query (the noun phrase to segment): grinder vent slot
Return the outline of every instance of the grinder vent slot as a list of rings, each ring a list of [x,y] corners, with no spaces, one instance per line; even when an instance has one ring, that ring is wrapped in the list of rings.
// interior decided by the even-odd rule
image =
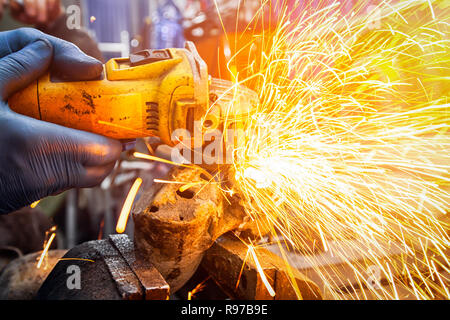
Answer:
[[[146,126],[148,131],[152,131],[155,134],[157,134],[159,129],[158,130],[159,124],[159,111],[158,104],[153,102],[146,102]]]

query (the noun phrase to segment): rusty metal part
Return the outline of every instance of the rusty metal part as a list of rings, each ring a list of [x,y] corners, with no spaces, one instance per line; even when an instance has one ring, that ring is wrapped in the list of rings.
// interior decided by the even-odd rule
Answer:
[[[184,192],[179,191],[180,184],[156,184],[140,198],[133,213],[135,226],[134,241],[136,249],[139,254],[152,260],[157,268],[169,284],[173,293],[177,291],[192,275],[197,268],[203,256],[204,251],[210,247],[215,239],[214,229],[218,219],[223,213],[222,198],[216,186],[209,185],[192,187]],[[201,178],[202,171],[198,170],[176,168],[170,174],[174,181],[200,182],[205,180]]]
[[[46,262],[38,270],[37,265],[37,261],[42,253],[40,252],[32,253],[13,260],[4,268],[0,275],[0,300],[29,300],[33,299],[47,276],[58,261],[66,252],[65,250],[49,250]]]
[[[242,209],[236,210],[231,210],[232,206],[226,203],[216,182],[209,179],[201,169],[181,168],[174,168],[167,179],[177,182],[200,183],[192,185],[188,190],[180,191],[180,184],[175,183],[165,184],[155,184],[141,196],[133,212],[135,226],[134,241],[136,250],[141,256],[149,258],[169,284],[172,293],[176,292],[193,274],[200,263],[205,251],[212,246],[215,240],[228,231],[247,227],[243,222],[245,215]]]
[[[202,262],[202,266],[230,297],[237,299],[254,300],[270,300],[321,299],[322,295],[317,285],[294,268],[289,268],[282,259],[270,251],[260,247],[254,248],[256,255],[263,271],[270,285],[275,293],[274,297],[271,296],[260,275],[256,264],[252,257],[249,255],[248,246],[234,236],[227,234],[218,239],[215,243],[206,253]],[[289,274],[292,274],[297,286],[299,290],[296,292],[291,283]]]
[[[157,271],[148,261],[142,262],[137,259],[133,251],[133,244],[126,235],[115,235],[103,240],[86,242],[70,250],[56,266],[49,275],[39,290],[37,298],[47,300],[59,299],[108,300],[131,300],[154,299],[167,299],[169,292],[169,286]],[[68,276],[67,269],[71,264],[80,267],[81,283],[79,290],[69,289],[66,284]]]

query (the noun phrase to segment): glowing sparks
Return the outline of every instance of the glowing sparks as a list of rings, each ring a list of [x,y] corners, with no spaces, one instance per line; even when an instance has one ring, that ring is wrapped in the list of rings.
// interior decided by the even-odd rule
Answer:
[[[95,261],[90,259],[78,258],[61,258],[57,261],[84,261],[94,263]]]
[[[249,254],[249,250],[247,250],[247,252],[242,264],[238,277],[238,279],[235,286],[235,291],[237,291],[238,290],[241,279],[244,269],[246,265]]]
[[[43,262],[48,256],[48,252],[51,245],[53,241],[56,236],[56,226],[55,226],[50,229],[50,230],[46,232],[46,237],[51,232],[50,238],[44,242],[44,247],[37,264],[37,269],[40,269]]]
[[[40,200],[33,202],[30,206],[31,208],[35,208],[40,202],[42,200]]]
[[[149,160],[164,163],[172,165],[183,166],[189,167],[188,166],[178,163],[168,160],[154,156],[138,152],[135,152],[134,151],[133,156],[137,158]]]
[[[317,228],[319,232],[319,233],[324,249],[325,252],[328,251],[328,247],[324,236],[319,223],[317,221],[316,224]]]
[[[270,295],[273,297],[275,296],[275,292],[268,280],[260,264],[254,249],[252,245],[248,246],[248,249],[254,261],[258,271],[258,273],[262,281]]]
[[[184,184],[185,182],[174,181],[170,180],[158,179],[155,178],[153,181],[156,183],[173,184]]]
[[[92,23],[96,21],[96,17],[95,16],[91,16],[90,18],[90,22]]]
[[[192,299],[195,295],[196,294],[202,291],[205,287],[206,282],[209,280],[209,277],[208,277],[200,283],[192,290],[188,292],[188,295],[187,300],[192,300]]]
[[[125,231],[130,212],[136,196],[142,183],[142,179],[141,178],[137,178],[130,189],[123,206],[116,226],[116,232],[118,233],[122,233]]]
[[[437,1],[384,1],[371,10],[365,10],[364,2],[356,3],[352,14],[342,13],[340,2],[306,4],[297,17],[282,0],[276,29],[254,36],[254,42],[243,44],[229,61],[229,66],[241,66],[238,62],[246,48],[252,48],[246,60],[252,62],[233,72],[236,81],[259,92],[260,101],[245,121],[245,139],[237,142],[233,167],[229,175],[235,178],[233,192],[239,194],[246,212],[257,220],[261,217],[299,252],[306,252],[310,242],[321,241],[325,250],[344,261],[357,277],[357,287],[371,287],[361,270],[367,264],[379,268],[381,276],[388,280],[390,285],[370,292],[377,298],[399,298],[395,281],[399,281],[418,298],[450,298],[448,290],[439,272],[450,268],[445,250],[449,247],[449,224],[445,222],[450,195],[444,188],[450,184],[449,95],[449,10]],[[319,276],[338,300],[344,296],[329,279],[330,275],[324,270]],[[410,258],[396,258],[389,249],[394,245],[404,250]],[[230,106],[224,121],[226,127],[235,120]],[[370,248],[363,261],[355,257],[365,248]]]
[[[432,16],[433,21],[435,19],[435,15],[431,1],[432,0],[427,0],[429,5]]]
[[[202,181],[200,182],[195,182],[187,183],[179,188],[179,191],[182,192],[186,191],[187,190],[192,187],[200,185],[203,185],[207,183],[206,181]]]

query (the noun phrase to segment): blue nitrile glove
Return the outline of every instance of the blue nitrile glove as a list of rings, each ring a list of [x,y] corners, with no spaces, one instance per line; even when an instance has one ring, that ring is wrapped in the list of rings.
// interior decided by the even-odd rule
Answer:
[[[16,91],[22,89],[51,68],[61,76],[75,80],[86,80],[98,77],[103,70],[100,62],[82,53],[76,46],[33,29],[20,29],[0,33],[0,214],[13,211],[49,195],[55,194],[74,187],[80,188],[98,185],[111,171],[122,150],[120,142],[87,132],[72,129],[30,118],[11,111],[6,101]]]

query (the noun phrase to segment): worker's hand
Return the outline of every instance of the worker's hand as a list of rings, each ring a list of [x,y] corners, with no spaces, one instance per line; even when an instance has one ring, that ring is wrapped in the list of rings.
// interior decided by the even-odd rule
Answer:
[[[14,93],[34,81],[51,67],[63,75],[78,81],[98,77],[103,70],[100,62],[82,53],[76,46],[33,29],[19,29],[17,30],[0,33],[0,213],[10,212],[49,195],[55,194],[74,187],[82,188],[97,185],[110,173],[122,150],[121,144],[117,141],[93,134],[64,127],[30,118],[13,112],[7,104],[7,99]]]
[[[23,23],[33,25],[43,26],[47,26],[57,19],[60,15],[62,13],[60,0],[24,0],[20,2],[14,0],[10,0],[10,8],[11,14],[14,18]]]

